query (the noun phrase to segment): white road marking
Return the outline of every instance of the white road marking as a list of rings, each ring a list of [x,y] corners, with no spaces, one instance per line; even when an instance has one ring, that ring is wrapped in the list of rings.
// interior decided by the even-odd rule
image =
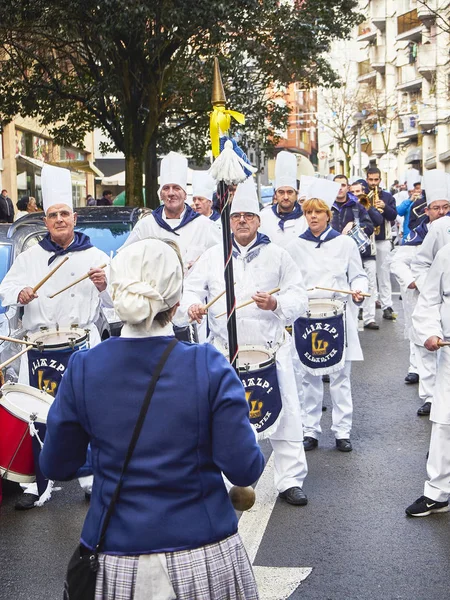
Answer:
[[[277,499],[278,494],[274,486],[274,463],[273,452],[255,489],[256,495],[256,502],[253,508],[243,513],[239,521],[239,532],[244,544],[251,562],[253,564]],[[312,568],[308,567],[290,568],[253,566],[261,600],[286,600],[295,590],[299,585],[311,572]]]

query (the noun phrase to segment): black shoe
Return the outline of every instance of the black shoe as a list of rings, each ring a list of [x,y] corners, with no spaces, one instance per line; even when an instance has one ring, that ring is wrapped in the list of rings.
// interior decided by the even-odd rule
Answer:
[[[325,383],[330,383],[330,375],[328,374],[326,374],[322,376],[322,381]]]
[[[419,375],[416,373],[408,373],[406,377],[405,378],[405,382],[408,384],[417,384],[419,381]]]
[[[322,412],[323,412],[327,411],[327,407],[324,405],[322,405]]]
[[[381,309],[381,303],[380,301],[376,301],[375,306],[376,304],[376,309]]]
[[[417,415],[420,416],[426,416],[430,415],[431,407],[431,402],[425,402],[417,411]]]
[[[16,502],[15,507],[16,510],[27,510],[31,509],[35,507],[35,502],[38,501],[39,497],[38,495],[26,493],[23,493],[20,499]]]
[[[405,511],[408,516],[417,517],[422,517],[427,516],[433,513],[441,513],[449,511],[449,505],[448,501],[444,502],[437,502],[424,496],[420,496],[413,504],[408,507]]]
[[[352,451],[352,445],[350,439],[336,439],[336,449],[342,452],[348,452]]]
[[[379,330],[379,325],[374,321],[364,325],[365,330],[366,329],[375,330]]]
[[[283,492],[279,493],[279,497],[286,501],[288,503],[293,505],[302,506],[306,505],[308,502],[307,497],[303,491],[301,487],[292,487]]]
[[[393,310],[391,307],[389,307],[383,310],[383,318],[387,320],[395,320],[395,318]]]
[[[92,501],[91,500],[91,494],[87,492],[85,492],[85,500],[88,502]]]
[[[303,440],[303,444],[304,448],[305,451],[309,451],[312,450],[318,446],[318,440],[312,437],[306,436],[305,436]]]

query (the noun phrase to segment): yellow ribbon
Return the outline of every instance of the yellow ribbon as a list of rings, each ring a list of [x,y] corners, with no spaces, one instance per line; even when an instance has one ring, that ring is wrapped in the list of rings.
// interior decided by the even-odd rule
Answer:
[[[245,116],[241,113],[232,110],[228,110],[222,105],[215,105],[210,115],[210,135],[211,139],[213,156],[216,157],[220,154],[220,136],[226,134],[230,126],[231,118],[232,117],[240,124],[245,124]]]

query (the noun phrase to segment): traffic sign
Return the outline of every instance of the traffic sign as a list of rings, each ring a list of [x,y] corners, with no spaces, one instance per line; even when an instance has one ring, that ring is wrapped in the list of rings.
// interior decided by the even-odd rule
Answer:
[[[359,163],[359,153],[355,153],[352,158],[351,161],[352,166],[359,170],[368,166],[370,161],[369,157],[366,153],[362,152],[361,155],[361,166]]]
[[[379,168],[384,172],[388,172],[397,168],[398,161],[395,155],[391,153],[386,153],[380,158],[379,163]]]

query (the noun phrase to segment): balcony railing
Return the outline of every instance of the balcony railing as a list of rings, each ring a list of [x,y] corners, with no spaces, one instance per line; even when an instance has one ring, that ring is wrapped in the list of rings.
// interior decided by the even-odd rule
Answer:
[[[358,63],[358,82],[367,81],[373,78],[376,78],[376,71],[372,68],[370,60],[365,60]]]
[[[412,91],[419,90],[422,85],[422,77],[417,69],[415,64],[410,65],[406,65],[398,68],[398,89],[402,91]]]
[[[369,50],[369,58],[371,69],[375,70],[379,72],[384,72],[385,68],[386,60],[386,46],[372,46]]]
[[[417,8],[418,18],[422,23],[428,27],[431,23],[435,21],[436,17],[436,12],[438,8],[436,0],[427,0],[426,5],[419,2]]]
[[[411,114],[399,117],[398,122],[398,135],[402,137],[412,137],[418,134],[418,114]]]
[[[420,45],[418,48],[418,59],[417,64],[419,73],[428,79],[431,79],[436,70],[437,65],[436,46],[435,44],[429,44],[425,45]]]
[[[365,21],[367,22],[361,23],[358,27],[358,38],[357,36],[358,41],[369,41],[376,38],[377,32],[370,21]]]
[[[386,27],[386,4],[385,0],[373,0],[370,4],[370,17],[372,22],[376,27],[382,31],[384,31]]]
[[[418,16],[417,9],[415,9],[401,15],[397,19],[397,34],[401,35],[419,27],[421,27],[422,23]]]

